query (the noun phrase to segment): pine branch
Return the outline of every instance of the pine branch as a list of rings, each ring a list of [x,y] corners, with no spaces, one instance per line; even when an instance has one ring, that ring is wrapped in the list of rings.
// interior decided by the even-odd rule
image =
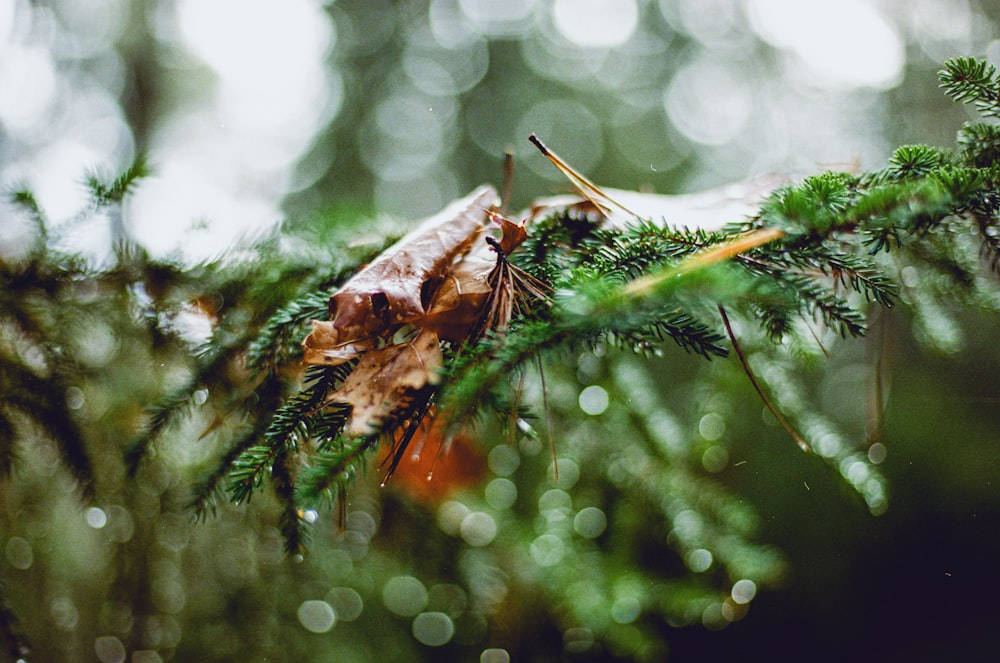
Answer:
[[[272,369],[276,366],[285,364],[301,354],[301,338],[304,334],[301,329],[310,321],[321,318],[327,313],[328,295],[311,291],[281,309],[267,321],[257,337],[249,345],[246,355],[247,366],[252,371],[260,371],[267,367]]]
[[[100,205],[119,204],[140,179],[149,175],[150,171],[147,160],[144,154],[139,154],[130,166],[113,179],[109,181],[107,177],[95,172],[91,174],[85,179],[94,201]]]
[[[296,482],[295,491],[296,499],[299,503],[312,504],[322,501],[324,495],[331,495],[332,491],[350,482],[363,464],[370,451],[377,446],[377,437],[340,438],[331,442],[313,456],[310,463],[301,469]]]
[[[945,61],[943,70],[939,74],[941,85],[949,96],[962,103],[973,103],[981,113],[988,117],[1000,117],[1000,79],[994,66],[986,61],[968,57],[964,57]]]

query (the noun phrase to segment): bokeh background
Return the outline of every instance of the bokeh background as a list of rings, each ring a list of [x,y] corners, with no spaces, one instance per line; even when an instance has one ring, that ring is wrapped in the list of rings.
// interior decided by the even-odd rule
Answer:
[[[266,497],[194,525],[177,497],[212,452],[182,430],[140,481],[129,480],[114,453],[129,434],[106,423],[171,377],[168,371],[135,372],[136,341],[113,327],[89,335],[82,360],[103,373],[102,381],[69,394],[107,443],[98,500],[83,503],[46,445],[22,451],[22,468],[6,484],[2,566],[7,598],[42,660],[481,660],[717,660],[723,656],[863,660],[937,660],[988,653],[998,616],[997,592],[1000,363],[995,318],[965,313],[916,324],[903,313],[885,323],[884,361],[891,380],[884,441],[868,459],[883,472],[888,501],[867,504],[851,486],[850,466],[837,469],[800,453],[767,419],[736,367],[708,368],[673,348],[649,366],[584,354],[553,370],[551,399],[568,438],[563,483],[554,487],[545,452],[528,441],[512,453],[471,452],[481,480],[449,499],[359,482],[345,538],[336,535],[326,513],[309,513],[318,533],[305,560],[286,559]],[[682,194],[770,173],[796,176],[828,169],[877,169],[900,143],[950,145],[967,112],[941,95],[935,75],[944,59],[971,54],[1000,63],[1000,2],[989,0],[348,0],[0,1],[0,187],[29,186],[46,212],[53,243],[101,265],[119,241],[134,241],[155,256],[190,264],[233,252],[281,226],[293,231],[360,219],[419,219],[484,182],[499,184],[504,151],[515,153],[514,210],[568,186],[525,139],[533,132],[596,182],[622,188]],[[601,539],[621,527],[653,556],[680,550],[681,575],[698,576],[713,567],[712,546],[685,548],[680,505],[664,506],[674,519],[640,516],[612,466],[589,478],[588,453],[619,444],[635,425],[611,417],[621,407],[681,440],[672,461],[720,482],[747,538],[747,578],[729,578],[732,602],[712,602],[693,589],[687,618],[653,620],[629,632],[663,588],[642,585],[657,565]],[[870,345],[841,343],[810,381],[830,419],[861,437]],[[538,524],[568,519],[584,547],[594,541],[615,587],[591,607],[622,628],[608,644],[582,619],[585,589],[557,577],[566,544]],[[86,174],[118,172],[142,152],[153,170],[122,206],[87,214]],[[6,200],[0,203],[0,256],[15,256],[33,241],[31,227]],[[630,405],[641,382],[658,405]],[[589,568],[579,550],[571,571]],[[525,592],[546,586],[544,602]]]

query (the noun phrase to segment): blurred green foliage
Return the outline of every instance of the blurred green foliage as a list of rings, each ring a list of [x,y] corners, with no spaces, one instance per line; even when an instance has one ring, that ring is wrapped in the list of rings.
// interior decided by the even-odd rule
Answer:
[[[65,251],[29,187],[11,192],[18,218],[29,219],[31,242],[2,255],[0,456],[8,476],[0,483],[5,652],[15,661],[30,642],[32,660],[505,660],[588,660],[691,660],[725,655],[824,658],[961,657],[982,653],[998,611],[985,587],[1000,549],[996,533],[997,417],[996,287],[977,254],[993,226],[938,225],[960,197],[989,187],[943,171],[950,155],[925,147],[899,148],[872,182],[862,212],[884,223],[865,228],[871,248],[894,246],[901,226],[916,237],[905,260],[892,250],[872,258],[898,277],[900,307],[865,321],[875,332],[862,342],[819,331],[828,359],[798,320],[788,289],[772,292],[768,334],[752,333],[751,314],[736,319],[738,336],[776,401],[821,448],[817,456],[800,453],[761,403],[735,359],[705,362],[666,342],[645,359],[601,342],[548,355],[546,379],[561,478],[551,475],[541,420],[513,439],[492,419],[481,422],[472,451],[475,483],[431,500],[401,481],[380,490],[375,459],[351,483],[343,533],[330,509],[298,509],[266,489],[238,507],[212,489],[226,486],[226,466],[270,425],[269,415],[299,389],[293,330],[323,306],[322,293],[375,254],[404,226],[370,218],[370,202],[406,200],[399,192],[383,195],[359,153],[375,147],[366,113],[400,89],[401,62],[418,46],[392,38],[394,28],[424,16],[422,7],[335,3],[342,47],[332,57],[370,94],[347,96],[339,118],[300,167],[325,164],[314,185],[288,197],[286,227],[220,259],[193,265],[151,257],[132,243],[121,243],[104,266]],[[419,204],[433,207],[472,183],[496,179],[499,148],[522,122],[524,100],[550,103],[528,119],[553,121],[548,135],[599,181],[635,188],[649,182],[663,189],[741,177],[749,167],[664,126],[662,90],[677,70],[663,50],[625,59],[642,85],[604,88],[586,76],[570,79],[578,53],[538,55],[544,35],[523,46],[504,39],[486,39],[491,63],[481,82],[461,93],[463,137],[450,144],[449,124],[430,131],[449,172],[428,171],[446,183]],[[855,222],[854,175],[812,177],[771,200],[768,219],[807,238]],[[926,122],[898,122],[880,108],[864,108],[889,143],[948,141],[961,116],[954,106],[924,102],[936,55],[910,61],[907,84],[889,93],[893,105]],[[131,84],[123,106],[142,146],[169,101],[170,78],[132,33],[123,43]],[[115,212],[146,169],[140,160],[120,177],[89,176],[90,205],[79,218]],[[671,35],[669,53],[691,54],[712,40],[674,10],[644,17],[645,29]],[[982,121],[961,130],[956,159],[989,170],[995,163],[995,125]],[[559,186],[531,172],[518,178],[520,203]],[[289,524],[312,523],[305,555],[285,555]],[[767,63],[770,50],[725,20],[731,40]],[[539,402],[541,382],[528,370],[522,401]],[[607,98],[656,98],[615,113]],[[566,123],[559,124],[558,100],[570,98]],[[549,61],[546,75],[518,63]],[[881,430],[865,418],[880,410],[885,401]],[[194,523],[194,494],[208,517]],[[474,139],[490,123],[511,127]],[[740,151],[749,159],[765,138]],[[811,165],[816,154],[791,150]],[[594,131],[609,142],[600,154]],[[592,71],[615,70],[615,58]],[[869,391],[877,373],[883,393]]]

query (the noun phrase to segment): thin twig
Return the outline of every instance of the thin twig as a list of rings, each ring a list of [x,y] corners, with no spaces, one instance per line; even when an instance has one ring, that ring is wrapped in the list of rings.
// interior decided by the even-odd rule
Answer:
[[[769,398],[752,371],[744,351],[736,338],[728,317],[721,303],[718,308],[728,335],[744,370],[758,394],[768,409],[775,417],[779,423],[803,451],[810,452],[813,451],[808,443],[784,417]]]

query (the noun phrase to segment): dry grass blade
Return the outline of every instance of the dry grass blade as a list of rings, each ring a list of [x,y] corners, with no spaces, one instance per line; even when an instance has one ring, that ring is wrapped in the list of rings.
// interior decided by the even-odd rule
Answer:
[[[539,150],[546,157],[568,178],[581,195],[587,200],[604,216],[612,216],[612,206],[622,210],[632,217],[638,216],[633,212],[608,196],[600,187],[573,168],[559,156],[547,148],[535,134],[530,134],[529,139]]]
[[[741,364],[751,383],[766,406],[782,427],[804,452],[812,452],[811,448],[807,441],[802,437],[780,412],[770,399],[752,371],[746,356],[735,335],[728,317],[723,306],[719,304],[718,308],[728,335]]]

